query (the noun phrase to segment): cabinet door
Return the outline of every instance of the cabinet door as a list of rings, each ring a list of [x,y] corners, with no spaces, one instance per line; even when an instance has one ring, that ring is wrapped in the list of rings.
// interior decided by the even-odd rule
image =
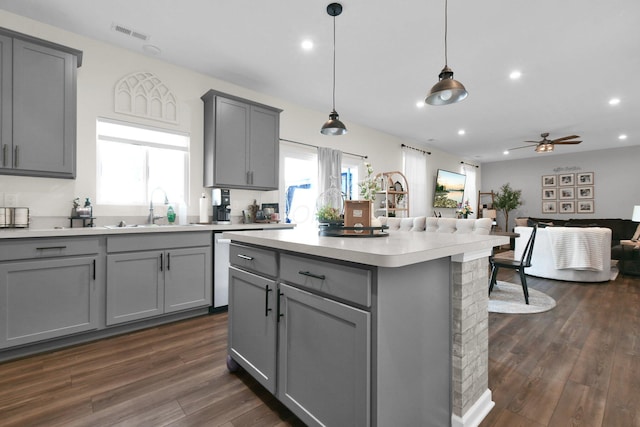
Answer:
[[[278,189],[279,145],[279,113],[275,111],[263,108],[252,106],[251,111],[251,135],[249,149],[249,184],[253,187],[269,189]]]
[[[211,265],[212,261],[210,247],[174,249],[165,252],[166,262],[164,288],[164,311],[167,313],[186,309],[211,305],[212,286],[211,273]]]
[[[371,367],[370,346],[370,313],[315,295],[284,284],[279,284],[281,302],[279,332],[278,398],[309,426],[329,425],[356,426],[370,426],[370,371]]]
[[[96,297],[96,257],[80,257],[29,261],[0,264],[0,338],[0,348],[4,348],[96,329],[98,325],[98,317]]]
[[[229,267],[229,324],[228,347],[229,355],[269,391],[275,394],[276,384],[276,295],[275,282],[271,280],[238,269],[234,267]]]
[[[12,168],[13,164],[12,147],[12,39],[5,36],[0,35],[0,170],[4,168]]]
[[[164,253],[160,251],[147,251],[107,255],[107,283],[106,287],[107,305],[106,309],[107,315],[106,324],[111,325],[141,319],[162,314],[164,310],[163,271],[165,267]]]
[[[215,183],[218,186],[242,187],[247,185],[247,147],[249,139],[249,126],[250,106],[244,103],[217,96],[216,101],[215,155],[214,163]]]
[[[76,91],[75,78],[77,59],[74,55],[21,40],[15,39],[13,45],[13,150],[14,168],[29,174],[57,177],[75,178]]]

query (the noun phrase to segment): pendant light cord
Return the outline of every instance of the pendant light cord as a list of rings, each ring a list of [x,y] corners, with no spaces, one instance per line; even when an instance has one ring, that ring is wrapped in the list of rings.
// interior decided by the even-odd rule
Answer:
[[[448,8],[448,0],[445,0],[445,31],[444,35],[445,65],[446,66],[448,65],[447,48],[447,43],[448,23],[448,12],[447,14]]]
[[[332,103],[333,111],[335,111],[335,94],[336,68],[336,26],[335,21],[336,17],[334,15],[333,18],[333,84]]]

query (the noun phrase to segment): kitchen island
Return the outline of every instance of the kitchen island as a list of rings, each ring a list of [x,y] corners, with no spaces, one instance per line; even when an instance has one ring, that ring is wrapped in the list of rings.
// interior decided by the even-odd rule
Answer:
[[[224,233],[232,241],[230,277],[229,338],[229,367],[242,366],[308,425],[417,426],[445,425],[468,426],[477,425],[493,407],[488,381],[488,276],[487,258],[493,247],[508,243],[507,236],[400,232],[383,237],[359,238],[318,236],[314,229]]]

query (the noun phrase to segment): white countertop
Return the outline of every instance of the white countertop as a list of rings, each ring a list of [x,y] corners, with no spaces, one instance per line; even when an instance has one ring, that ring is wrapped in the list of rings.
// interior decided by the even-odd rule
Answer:
[[[117,228],[97,227],[86,227],[37,229],[31,228],[0,229],[0,240],[6,239],[53,237],[93,236],[100,235],[110,235],[144,233],[189,232],[204,231],[254,230],[281,228],[285,227],[292,228],[296,224],[276,223],[253,223],[249,224],[198,224],[176,225],[165,225],[130,227]]]
[[[435,233],[427,232],[393,232],[385,237],[333,237],[319,236],[316,230],[292,229],[294,230],[274,230],[225,232],[224,237],[234,241],[323,257],[383,267],[400,267],[440,258],[468,253],[487,253],[494,247],[509,243],[509,238],[505,236],[489,235]]]

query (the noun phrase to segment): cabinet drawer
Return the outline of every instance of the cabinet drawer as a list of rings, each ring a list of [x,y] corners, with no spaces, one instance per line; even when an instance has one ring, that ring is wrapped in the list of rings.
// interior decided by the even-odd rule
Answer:
[[[243,269],[248,270],[264,275],[272,277],[276,277],[278,273],[277,259],[277,255],[275,251],[240,245],[232,243],[230,246],[230,264],[239,267]]]
[[[173,248],[189,247],[210,246],[212,239],[211,233],[207,231],[201,232],[181,232],[140,234],[131,234],[107,237],[107,253],[152,250],[163,250]]]
[[[371,307],[371,270],[308,258],[285,254],[281,254],[280,261],[280,276],[282,280],[293,285],[297,285],[328,296],[354,303],[367,307]]]
[[[99,238],[50,239],[44,238],[29,239],[0,243],[0,260],[6,261],[11,260],[42,258],[70,256],[90,254],[95,254],[99,252]]]

